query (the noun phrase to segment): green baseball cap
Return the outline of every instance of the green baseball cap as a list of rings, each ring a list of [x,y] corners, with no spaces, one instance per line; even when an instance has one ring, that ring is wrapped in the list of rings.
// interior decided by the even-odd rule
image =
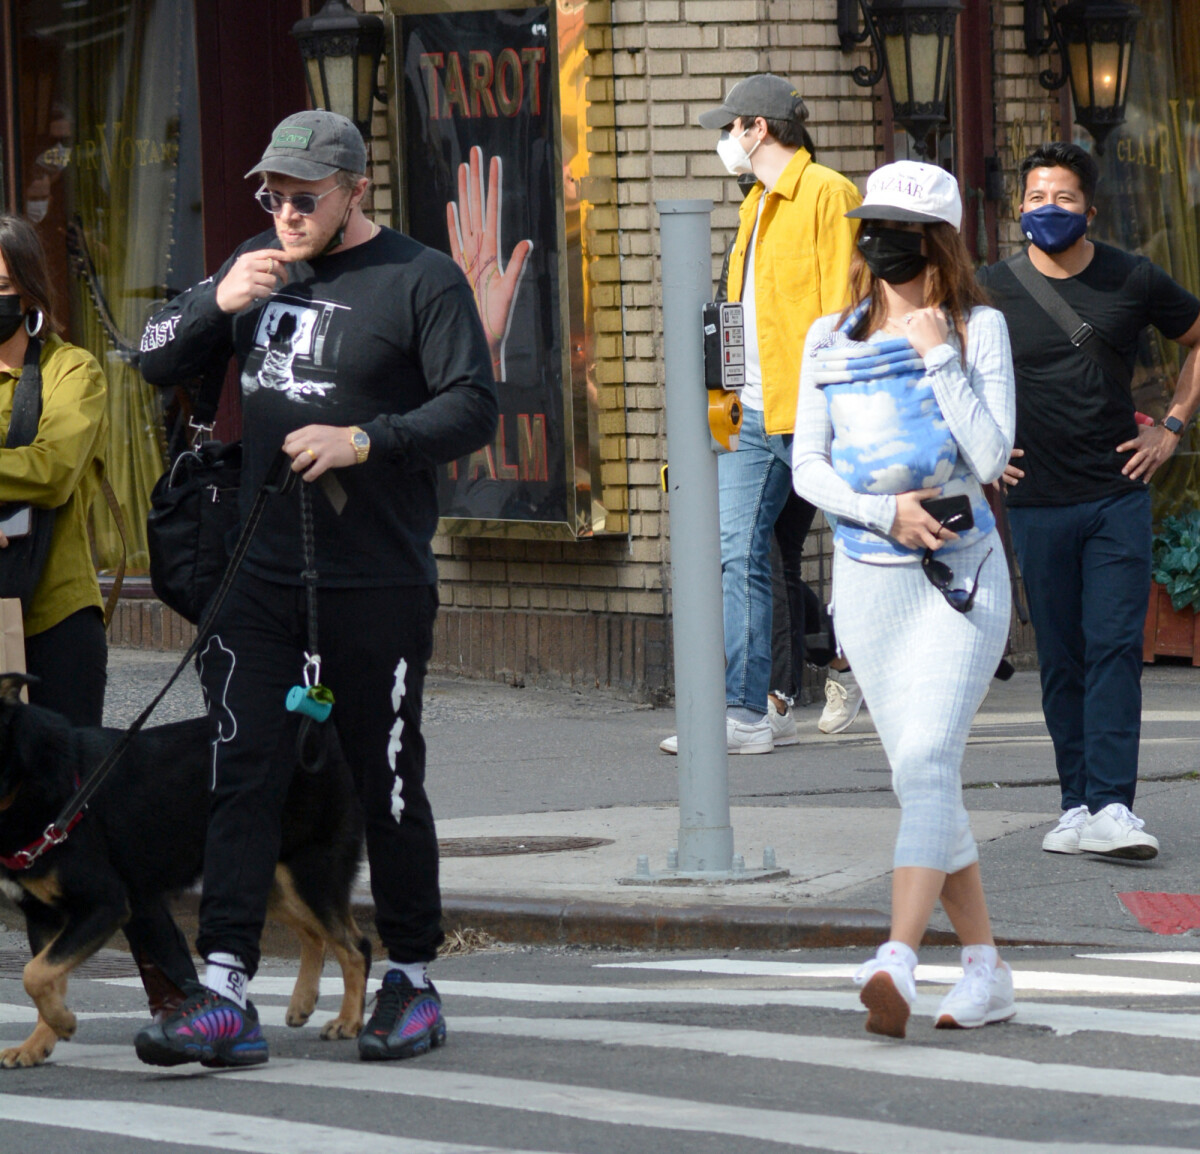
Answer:
[[[322,180],[340,170],[361,174],[366,172],[366,149],[361,133],[349,119],[326,110],[312,110],[294,114],[281,121],[272,132],[271,140],[258,164],[246,173],[246,177],[267,172],[277,173],[308,181]]]

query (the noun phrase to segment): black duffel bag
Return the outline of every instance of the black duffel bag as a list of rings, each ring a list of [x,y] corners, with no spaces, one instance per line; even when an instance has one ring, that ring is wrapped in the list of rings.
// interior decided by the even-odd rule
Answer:
[[[157,598],[195,625],[226,570],[239,525],[238,502],[242,462],[242,442],[205,441],[179,455],[170,470],[159,478],[152,492],[147,524],[151,583]]]

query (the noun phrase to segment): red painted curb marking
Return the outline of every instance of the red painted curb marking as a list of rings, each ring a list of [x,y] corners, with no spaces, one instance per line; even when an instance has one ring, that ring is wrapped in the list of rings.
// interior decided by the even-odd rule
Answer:
[[[1118,894],[1120,899],[1141,925],[1157,934],[1179,934],[1200,927],[1200,895],[1145,892],[1138,891]]]

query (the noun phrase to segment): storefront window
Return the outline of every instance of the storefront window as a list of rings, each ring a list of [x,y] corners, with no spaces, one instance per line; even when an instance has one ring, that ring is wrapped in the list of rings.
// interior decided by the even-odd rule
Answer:
[[[193,0],[20,0],[15,4],[20,205],[39,229],[50,259],[61,317],[68,322],[70,339],[92,351],[104,368],[109,382],[110,442],[106,468],[126,516],[131,573],[148,567],[144,528],[149,493],[165,462],[159,390],[145,384],[131,363],[146,316],[155,303],[203,277],[203,262]],[[107,509],[92,510],[100,568],[116,566],[121,544]]]
[[[1126,123],[1109,137],[1104,157],[1097,157],[1101,170],[1092,235],[1154,261],[1191,292],[1200,297],[1200,97],[1200,0],[1140,0],[1141,13],[1131,71]],[[1173,393],[1180,364],[1180,346],[1151,330],[1144,333],[1133,387],[1138,408],[1161,418]],[[1188,442],[1155,477],[1156,507],[1160,514],[1184,504],[1200,505],[1200,456],[1193,426]],[[1090,148],[1091,137],[1077,129],[1076,142]]]

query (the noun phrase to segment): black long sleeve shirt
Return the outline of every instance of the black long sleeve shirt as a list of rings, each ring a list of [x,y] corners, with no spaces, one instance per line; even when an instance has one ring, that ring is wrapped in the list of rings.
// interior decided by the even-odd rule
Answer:
[[[214,276],[181,294],[149,320],[142,341],[140,368],[148,382],[165,386],[203,375],[237,357],[243,402],[243,513],[247,510],[288,432],[307,424],[360,425],[371,438],[368,462],[335,471],[349,499],[339,517],[318,487],[310,487],[319,584],[331,587],[431,585],[438,578],[430,544],[438,520],[435,467],[473,452],[493,439],[498,409],[489,351],[472,294],[463,274],[448,257],[386,227],[372,239],[344,251],[289,265],[288,282],[266,299],[230,316],[216,304],[216,288],[241,252],[279,246],[273,230],[245,242]],[[270,499],[244,564],[247,570],[269,580],[299,585],[303,562],[298,493]]]

